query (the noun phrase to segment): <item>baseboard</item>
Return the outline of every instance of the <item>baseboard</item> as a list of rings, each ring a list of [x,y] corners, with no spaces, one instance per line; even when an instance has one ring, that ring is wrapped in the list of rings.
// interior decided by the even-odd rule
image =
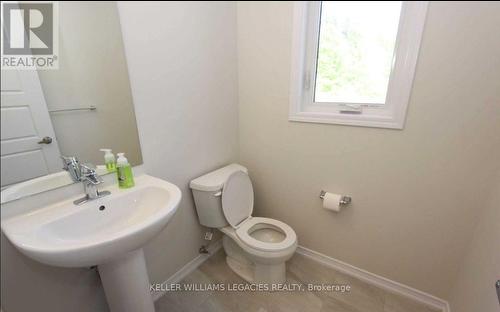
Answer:
[[[218,251],[222,246],[222,240],[218,240],[218,241],[211,244],[208,248],[208,254],[200,254],[193,259],[185,265],[179,270],[162,283],[162,285],[168,285],[178,283],[182,280],[188,275],[195,270],[212,255]],[[166,291],[156,291],[151,294],[154,301],[158,300],[160,298],[168,292]]]
[[[368,283],[389,291],[409,298],[421,303],[440,310],[443,312],[450,312],[449,303],[444,300],[424,292],[364,270],[301,246],[298,246],[297,253],[309,258],[314,261],[318,262],[335,270],[356,278]],[[212,255],[218,251],[222,246],[222,240],[219,240],[208,247],[209,254],[200,254],[185,265],[178,271],[161,284],[165,285],[175,284],[179,282],[196,269]],[[166,291],[152,292],[153,300],[157,300],[167,293]]]
[[[421,303],[440,310],[444,312],[451,312],[447,301],[400,283],[391,280],[375,274],[356,267],[341,261],[301,246],[299,246],[296,252],[302,255],[329,267],[335,270],[359,279],[365,282],[376,286],[386,290],[412,299]]]

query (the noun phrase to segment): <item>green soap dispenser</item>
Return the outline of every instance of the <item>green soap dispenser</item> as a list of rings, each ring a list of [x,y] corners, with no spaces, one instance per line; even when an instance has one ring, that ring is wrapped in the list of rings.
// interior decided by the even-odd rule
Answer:
[[[116,162],[114,154],[113,154],[111,149],[107,149],[103,148],[99,150],[105,152],[104,157],[105,165],[108,172],[115,172],[116,170]]]
[[[118,157],[116,164],[116,168],[118,180],[118,184],[120,188],[129,188],[134,186],[135,185],[133,175],[132,168],[127,159],[126,157],[125,159],[124,153],[117,153]]]

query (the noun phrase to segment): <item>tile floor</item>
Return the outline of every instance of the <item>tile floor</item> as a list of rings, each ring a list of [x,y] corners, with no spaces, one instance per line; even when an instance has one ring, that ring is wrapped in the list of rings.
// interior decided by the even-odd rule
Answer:
[[[410,312],[434,312],[438,311],[358,280],[317,263],[301,255],[296,254],[287,264],[287,285],[302,285],[305,290],[308,284],[342,284],[351,286],[350,292],[314,291],[287,291],[265,292],[239,291],[228,291],[229,285],[248,285],[226,265],[224,252],[220,250],[181,282],[181,287],[194,284],[207,288],[209,284],[220,283],[225,285],[226,291],[170,291],[155,302],[157,312],[197,312],[226,311],[237,312],[241,311],[250,312],[277,312],[281,311],[294,312]]]

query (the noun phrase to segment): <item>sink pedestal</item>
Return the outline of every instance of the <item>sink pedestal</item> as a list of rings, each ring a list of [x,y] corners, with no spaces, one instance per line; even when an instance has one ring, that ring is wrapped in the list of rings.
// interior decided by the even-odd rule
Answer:
[[[108,304],[111,312],[154,312],[154,306],[150,290],[150,285],[147,273],[143,250],[139,249],[128,253],[117,259],[97,266],[104,289]]]

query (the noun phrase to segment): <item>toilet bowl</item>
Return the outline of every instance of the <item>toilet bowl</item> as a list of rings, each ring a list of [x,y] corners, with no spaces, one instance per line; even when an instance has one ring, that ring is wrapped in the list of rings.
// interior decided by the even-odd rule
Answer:
[[[236,164],[232,164],[193,180],[190,184],[193,194],[200,223],[208,227],[218,228],[224,235],[223,240],[223,247],[226,253],[226,261],[229,267],[242,278],[250,283],[273,284],[280,284],[286,282],[286,271],[285,262],[290,259],[297,247],[297,236],[292,228],[279,220],[252,216],[254,200],[253,187],[245,167]]]
[[[285,266],[285,262],[290,259],[297,247],[297,238],[293,229],[284,223],[274,219],[253,217],[247,220],[236,230],[230,226],[219,229],[225,234],[223,241],[223,246],[227,256],[227,260],[228,264],[236,273],[249,282],[256,283],[267,283],[271,284],[282,283],[286,282]]]

